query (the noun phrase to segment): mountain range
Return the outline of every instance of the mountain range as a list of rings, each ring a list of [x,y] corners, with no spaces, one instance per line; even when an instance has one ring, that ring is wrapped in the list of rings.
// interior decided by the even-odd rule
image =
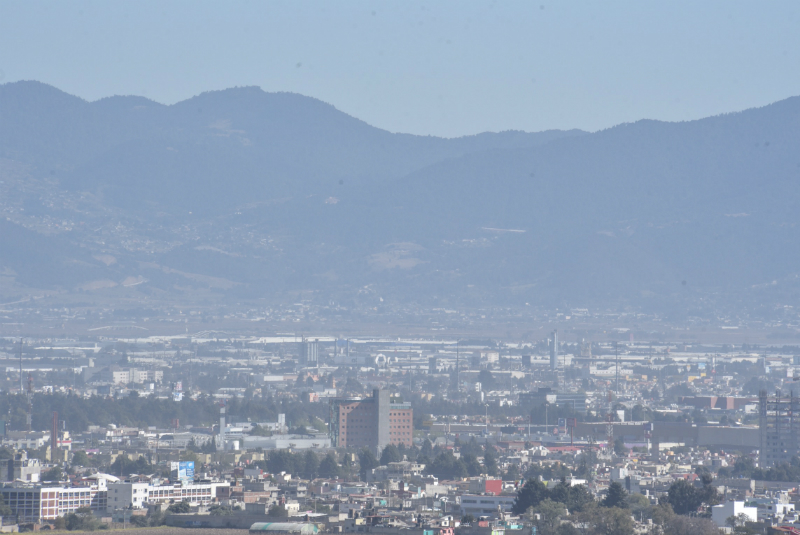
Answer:
[[[487,133],[454,139],[391,133],[368,125],[316,99],[289,93],[269,93],[250,87],[211,92],[168,106],[139,97],[114,97],[88,102],[36,81],[0,84],[0,297],[4,302],[44,293],[83,299],[164,302],[268,302],[293,298],[451,306],[637,307],[665,311],[733,307],[743,311],[799,306],[798,202],[800,198],[800,98],[795,97],[761,108],[681,123],[642,120],[597,132],[565,131]]]

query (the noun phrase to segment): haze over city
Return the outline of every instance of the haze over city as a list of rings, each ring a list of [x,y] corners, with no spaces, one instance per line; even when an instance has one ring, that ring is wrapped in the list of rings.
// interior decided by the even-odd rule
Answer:
[[[121,529],[147,535],[371,533],[385,535],[800,535],[800,398],[794,396],[800,374],[800,37],[798,3],[380,2],[5,2],[0,2],[0,403],[0,531]]]

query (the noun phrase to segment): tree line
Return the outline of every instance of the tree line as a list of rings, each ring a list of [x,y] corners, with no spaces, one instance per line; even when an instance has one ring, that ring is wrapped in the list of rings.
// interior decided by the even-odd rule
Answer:
[[[140,427],[153,426],[169,428],[176,419],[182,425],[209,426],[219,421],[219,402],[210,396],[202,395],[195,400],[187,397],[180,401],[140,396],[133,390],[130,395],[123,398],[96,396],[86,398],[73,394],[35,394],[32,401],[32,425],[34,429],[50,429],[52,422],[52,412],[58,412],[60,420],[64,421],[68,430],[72,432],[84,432],[91,425],[105,426],[111,424]],[[310,403],[299,401],[269,398],[231,398],[227,403],[228,420],[276,421],[279,413],[285,413],[288,425],[300,426],[326,420],[328,416],[328,405],[321,403]],[[27,399],[23,395],[4,393],[0,395],[0,413],[5,414],[10,429],[26,429]]]
[[[671,486],[668,498],[656,505],[651,504],[645,496],[637,494],[628,494],[619,482],[611,483],[604,499],[597,501],[584,485],[571,485],[564,480],[551,487],[536,479],[528,481],[518,492],[511,512],[524,515],[537,527],[537,535],[633,535],[635,531],[634,518],[652,521],[654,532],[663,535],[719,535],[719,529],[710,519],[697,516],[686,516],[703,506],[717,503],[719,498],[709,481],[703,480],[701,488],[696,487],[684,480],[680,480]]]

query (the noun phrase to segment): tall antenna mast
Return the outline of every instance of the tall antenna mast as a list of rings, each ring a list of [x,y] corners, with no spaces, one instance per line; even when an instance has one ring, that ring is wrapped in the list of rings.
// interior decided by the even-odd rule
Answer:
[[[457,350],[456,371],[457,393],[460,394],[460,359],[459,346],[460,340],[457,340]]]
[[[618,395],[619,391],[619,359],[618,348],[618,344],[615,340],[614,345],[615,352],[616,368],[616,392]]]
[[[19,357],[19,363],[20,385],[20,394],[24,394],[24,386],[22,357],[23,351],[24,338],[20,338]]]
[[[32,401],[33,389],[32,384],[33,380],[31,375],[29,372],[28,377],[27,404],[27,416],[26,414],[27,431],[30,433],[32,430]]]

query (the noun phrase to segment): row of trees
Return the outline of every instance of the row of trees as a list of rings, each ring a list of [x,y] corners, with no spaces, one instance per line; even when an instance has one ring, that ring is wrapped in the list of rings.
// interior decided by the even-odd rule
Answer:
[[[426,464],[425,472],[430,475],[434,475],[442,479],[454,479],[485,474],[495,476],[498,471],[496,456],[491,450],[487,450],[484,455],[482,464],[475,455],[470,453],[466,454],[462,453],[459,458],[456,458],[452,451],[448,450],[438,455],[431,461]]]
[[[563,481],[550,489],[538,480],[529,481],[518,493],[512,511],[518,514],[525,514],[536,527],[538,535],[634,535],[634,518],[651,520],[656,532],[666,535],[718,535],[719,531],[715,524],[706,518],[683,516],[673,510],[672,501],[688,507],[697,497],[685,498],[683,484],[679,482],[680,492],[670,494],[670,499],[659,505],[651,505],[647,498],[639,494],[629,495],[619,483],[612,483],[604,499],[597,502],[583,484],[572,486]],[[714,496],[705,496],[713,501]],[[700,493],[708,491],[701,489]]]
[[[294,453],[287,450],[276,450],[271,452],[263,468],[272,473],[286,472],[307,479],[312,479],[317,477],[334,478],[342,475],[342,469],[333,453],[329,453],[321,459],[317,454],[310,450]]]
[[[520,515],[545,500],[549,500],[562,503],[571,511],[581,511],[590,503],[595,501],[592,496],[584,485],[570,485],[563,481],[551,488],[538,480],[530,480],[518,491],[512,511]],[[684,479],[679,479],[671,485],[668,491],[666,503],[675,514],[683,515],[696,513],[704,505],[715,505],[719,503],[720,497],[718,491],[711,484],[713,479],[705,473],[701,479],[701,485],[697,486]],[[614,482],[610,485],[606,497],[599,504],[604,507],[614,507],[623,508],[628,506],[629,500],[624,488],[618,483]]]
[[[759,480],[770,481],[796,481],[800,480],[800,458],[794,457],[788,462],[784,462],[778,463],[768,469],[758,468],[750,457],[742,456],[737,461],[733,467],[724,467],[719,469],[718,474],[719,477],[740,477]]]
[[[416,460],[426,465],[426,473],[445,479],[452,479],[485,474],[495,476],[498,472],[497,456],[491,447],[485,450],[473,440],[471,443],[465,444],[462,448],[460,457],[456,458],[452,451],[435,448],[427,440],[423,445],[422,449],[410,448],[390,444],[383,449],[379,458],[367,447],[358,452],[359,470],[362,479],[366,479],[367,473],[377,467],[406,459]],[[272,473],[287,472],[306,478],[322,477],[331,478],[341,476],[345,470],[339,463],[332,452],[321,458],[312,451],[293,453],[286,450],[277,450],[270,453],[268,460],[264,464],[264,468]],[[477,456],[482,455],[482,463]]]
[[[129,396],[121,399],[96,396],[85,398],[72,394],[57,393],[33,396],[32,421],[34,429],[49,429],[52,421],[52,413],[57,410],[60,419],[66,422],[67,429],[73,432],[83,432],[91,425],[101,425],[116,424],[142,427],[155,426],[168,429],[176,418],[183,424],[202,425],[212,425],[219,420],[219,402],[208,395],[202,395],[195,400],[187,397],[178,402],[168,399],[158,399],[154,397],[139,397],[135,391]],[[257,421],[276,421],[279,413],[286,414],[287,421],[295,426],[318,425],[328,417],[326,404],[263,398],[238,399],[233,397],[228,403],[227,411],[232,417]],[[26,426],[27,400],[25,396],[3,393],[0,397],[0,413],[5,414],[12,429],[22,429]]]

